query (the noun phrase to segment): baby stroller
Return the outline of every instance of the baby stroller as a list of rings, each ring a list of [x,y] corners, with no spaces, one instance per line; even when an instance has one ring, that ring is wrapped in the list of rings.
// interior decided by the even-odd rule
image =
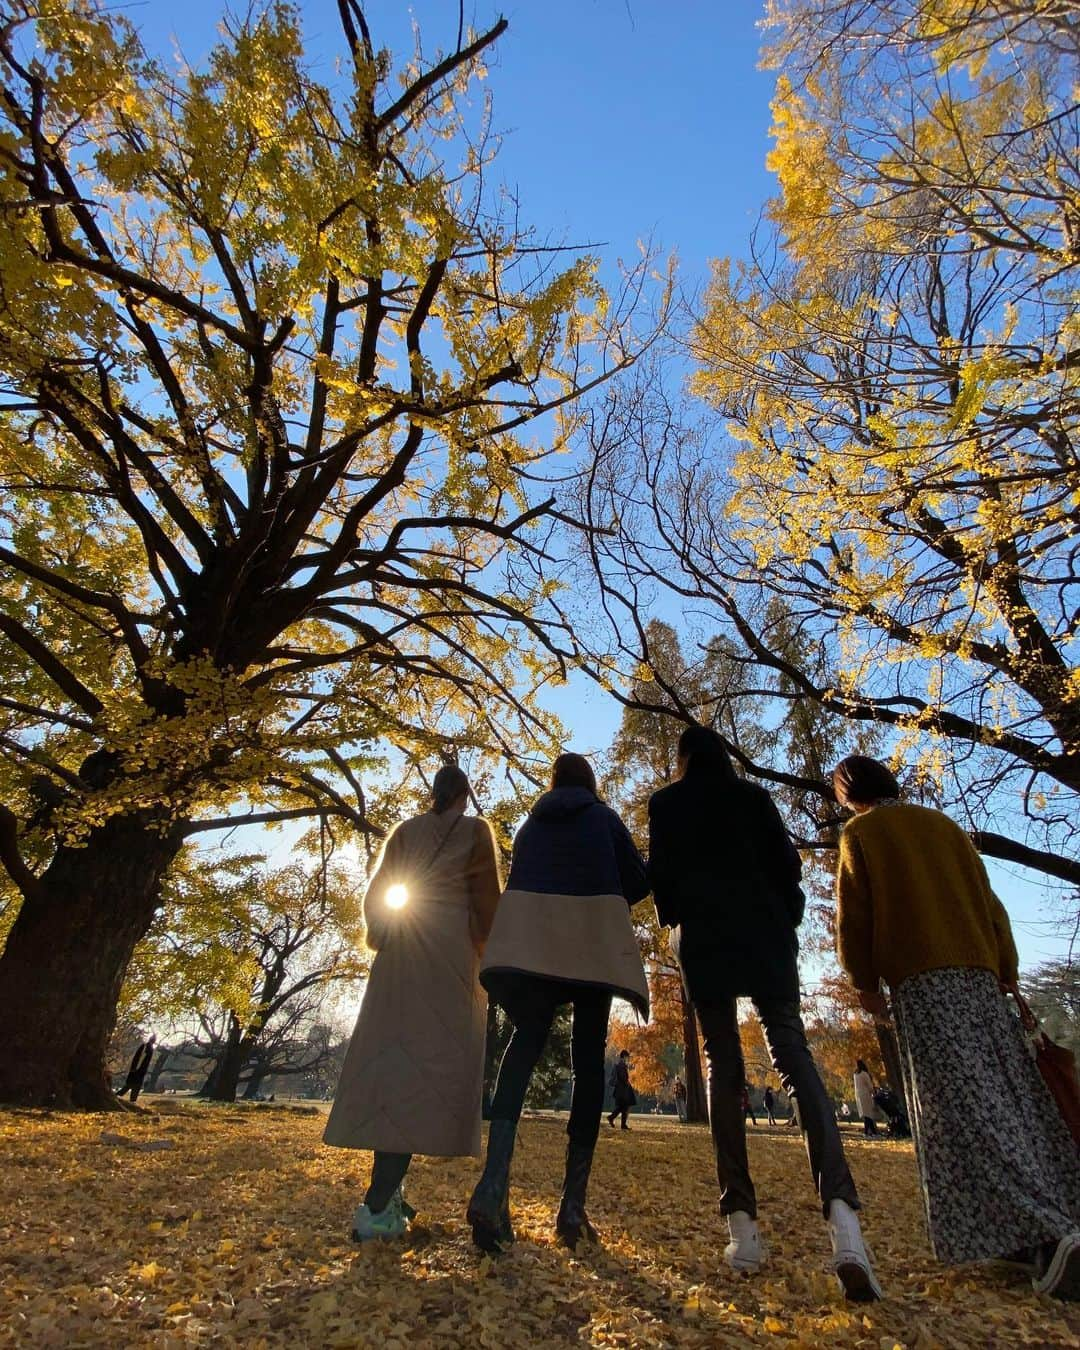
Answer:
[[[887,1118],[887,1131],[890,1137],[904,1139],[911,1137],[910,1126],[901,1100],[890,1087],[884,1085],[874,1090],[873,1099],[875,1104]]]

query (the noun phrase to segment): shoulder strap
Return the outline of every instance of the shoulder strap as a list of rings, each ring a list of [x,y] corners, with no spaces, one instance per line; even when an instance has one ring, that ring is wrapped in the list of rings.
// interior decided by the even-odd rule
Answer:
[[[438,841],[434,851],[428,859],[425,867],[425,871],[429,871],[441,853],[450,836],[454,831],[459,822],[464,816],[464,812],[457,816]]]
[[[1017,988],[1010,991],[1018,1007],[1021,1022],[1025,1030],[1030,1034],[1040,1031],[1038,1020],[1027,1002]]]

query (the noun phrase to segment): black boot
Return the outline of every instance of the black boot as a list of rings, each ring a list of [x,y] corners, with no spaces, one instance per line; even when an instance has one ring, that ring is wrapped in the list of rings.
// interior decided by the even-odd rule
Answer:
[[[599,1237],[585,1213],[585,1199],[595,1145],[577,1143],[571,1139],[567,1149],[565,1174],[561,1202],[556,1222],[556,1233],[564,1245],[575,1251],[578,1242],[583,1239],[592,1242],[599,1242]]]
[[[515,1142],[517,1124],[513,1121],[491,1120],[489,1127],[487,1153],[484,1171],[474,1191],[467,1210],[467,1218],[472,1226],[474,1244],[486,1252],[496,1253],[506,1250],[515,1240],[509,1209],[509,1173]]]

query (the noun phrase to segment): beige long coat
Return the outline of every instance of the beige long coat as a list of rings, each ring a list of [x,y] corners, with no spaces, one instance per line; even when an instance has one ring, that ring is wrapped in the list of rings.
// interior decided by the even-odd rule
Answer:
[[[456,813],[428,813],[401,823],[389,837],[363,902],[368,944],[376,953],[323,1139],[333,1146],[441,1156],[478,1156],[487,999],[477,980],[478,960],[495,914],[500,885],[493,834],[485,820]],[[405,907],[394,911],[385,904],[388,889],[399,882],[409,889]]]

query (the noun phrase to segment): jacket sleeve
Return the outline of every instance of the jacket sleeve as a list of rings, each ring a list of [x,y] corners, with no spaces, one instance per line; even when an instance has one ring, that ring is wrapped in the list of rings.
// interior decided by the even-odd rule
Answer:
[[[366,944],[369,950],[377,952],[385,941],[388,934],[389,914],[385,902],[387,890],[394,883],[402,868],[404,850],[400,827],[396,827],[386,839],[375,871],[368,883],[363,902],[363,914]]]
[[[622,893],[629,905],[635,904],[646,897],[651,890],[645,862],[625,825],[616,813],[611,811],[611,829]]]
[[[662,812],[656,805],[656,798],[651,798],[649,805],[649,844],[648,877],[652,888],[658,921],[663,926],[674,926],[680,923],[681,917],[672,876],[673,864],[671,841]]]
[[[839,861],[836,882],[837,908],[837,953],[840,965],[848,974],[856,990],[875,991],[879,984],[879,976],[873,965],[873,915],[870,882],[864,858],[858,843],[846,829],[840,836]]]
[[[501,883],[495,839],[490,823],[479,817],[474,826],[474,840],[467,864],[467,882],[469,898],[469,923],[470,935],[477,954],[481,956],[491,929],[501,893]]]

